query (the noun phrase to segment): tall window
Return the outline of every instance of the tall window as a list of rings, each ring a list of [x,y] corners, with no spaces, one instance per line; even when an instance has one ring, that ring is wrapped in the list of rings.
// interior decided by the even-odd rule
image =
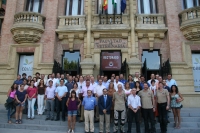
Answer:
[[[183,9],[185,9],[193,7],[200,6],[200,0],[182,0]]]
[[[97,14],[107,14],[105,13],[111,14],[115,14],[113,13],[117,14],[121,14],[121,0],[116,0],[117,4],[116,2],[116,8],[114,8],[114,6],[112,2],[112,0],[108,0],[108,7],[107,11],[104,11],[103,8],[103,0],[97,0],[97,6],[98,4],[97,9]]]
[[[0,18],[0,36],[1,34],[2,26],[3,22],[3,18]]]
[[[157,13],[157,0],[138,0],[138,13],[141,14],[153,14]]]
[[[42,12],[42,8],[43,6],[44,0],[26,0],[26,11],[28,11],[40,13]]]
[[[71,16],[79,15],[83,15],[84,4],[84,0],[66,0],[66,13],[65,11],[66,16],[73,15]]]

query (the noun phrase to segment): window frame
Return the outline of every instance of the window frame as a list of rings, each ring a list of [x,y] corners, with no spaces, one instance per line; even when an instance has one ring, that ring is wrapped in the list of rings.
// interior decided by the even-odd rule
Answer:
[[[73,5],[74,1],[72,0],[66,0],[65,3],[65,16],[76,16],[71,14],[73,14]],[[84,14],[83,10],[84,12],[84,0],[78,0],[78,4],[77,2],[78,6],[77,11],[77,15],[83,15]],[[69,7],[68,5],[69,3]]]
[[[25,12],[26,11],[33,12],[33,9],[35,0],[26,0]],[[44,0],[39,0],[39,4],[37,13],[42,13],[42,11]]]
[[[150,14],[157,14],[158,12],[158,4],[157,0],[150,0],[149,1]],[[136,2],[140,3],[140,9],[138,6],[138,13],[141,14],[148,14],[143,12],[145,12],[144,7],[144,0],[139,0]],[[154,3],[153,1],[155,1],[155,3],[155,5],[153,3]],[[139,6],[139,4],[136,5]],[[155,7],[155,9],[154,9],[154,5]],[[154,13],[154,10],[156,11]]]

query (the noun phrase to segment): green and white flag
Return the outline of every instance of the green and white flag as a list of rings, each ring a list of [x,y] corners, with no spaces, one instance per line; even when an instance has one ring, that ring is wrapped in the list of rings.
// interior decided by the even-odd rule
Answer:
[[[113,7],[114,11],[115,14],[116,12],[117,0],[112,0]]]

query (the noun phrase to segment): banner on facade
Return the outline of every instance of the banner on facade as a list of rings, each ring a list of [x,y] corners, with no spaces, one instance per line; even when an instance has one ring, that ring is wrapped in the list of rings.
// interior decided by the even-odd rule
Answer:
[[[101,55],[101,70],[121,70],[121,56],[120,52],[102,52]]]
[[[20,55],[20,60],[19,65],[18,74],[22,75],[24,73],[28,74],[27,75],[27,76],[31,75],[32,77],[33,73],[33,67],[34,55]]]
[[[100,39],[96,39],[94,42],[94,47],[97,48],[128,48],[128,44],[127,39],[115,38],[102,38]]]
[[[195,92],[200,92],[200,54],[192,54],[192,60],[193,68],[193,72],[194,86]]]

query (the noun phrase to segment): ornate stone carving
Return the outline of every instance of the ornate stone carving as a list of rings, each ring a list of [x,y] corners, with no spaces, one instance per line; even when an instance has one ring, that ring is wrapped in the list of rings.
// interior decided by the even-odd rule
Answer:
[[[38,13],[32,12],[20,12],[16,14],[15,13],[14,19],[14,23],[12,28],[11,29],[12,35],[13,33],[13,38],[16,42],[20,44],[21,43],[34,43],[40,40],[41,36],[41,35],[44,31],[44,25],[45,17],[42,15]]]
[[[190,8],[183,11],[179,14],[180,19],[181,23],[180,29],[183,33],[183,34],[186,38],[186,39],[194,41],[200,40],[200,7],[192,7],[194,8]]]
[[[153,50],[154,44],[154,42],[155,38],[159,38],[163,39],[164,37],[164,33],[169,29],[165,26],[164,19],[164,14],[136,14],[136,26],[135,31],[137,32],[138,36],[139,39],[146,38],[150,39],[149,40],[149,46],[150,50]]]

